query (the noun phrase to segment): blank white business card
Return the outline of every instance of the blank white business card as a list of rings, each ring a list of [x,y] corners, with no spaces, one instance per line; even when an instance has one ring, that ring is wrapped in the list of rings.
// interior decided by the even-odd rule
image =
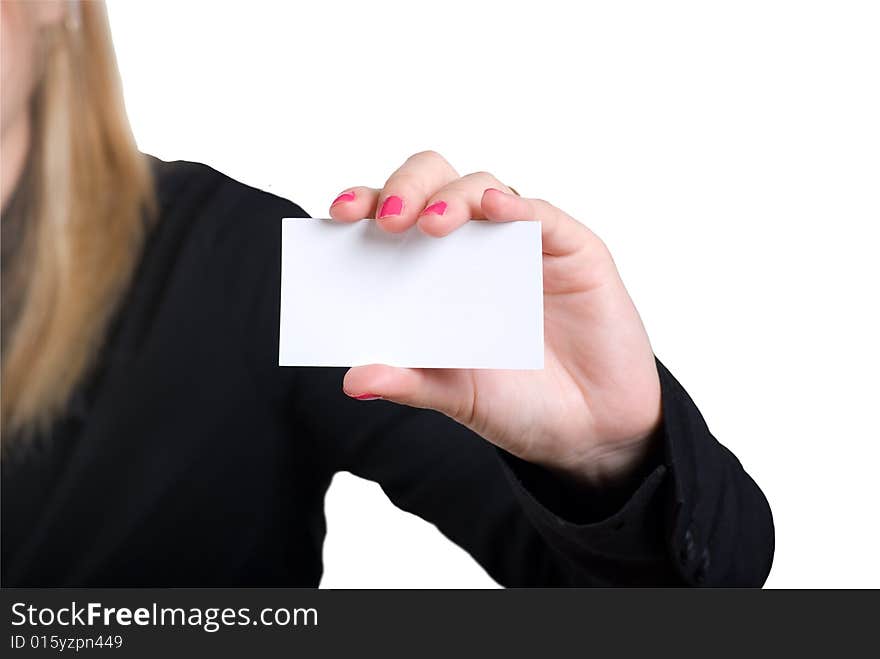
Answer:
[[[506,222],[471,221],[442,239],[429,236],[416,227],[401,234],[386,233],[372,220],[341,224],[328,219],[283,219],[279,363],[283,366],[348,366],[379,363],[405,367],[440,368],[543,369],[543,298],[541,232],[539,222]]]

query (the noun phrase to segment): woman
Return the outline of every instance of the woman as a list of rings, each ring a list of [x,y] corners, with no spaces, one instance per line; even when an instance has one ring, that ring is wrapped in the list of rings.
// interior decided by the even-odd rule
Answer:
[[[505,585],[761,585],[773,560],[773,523],[765,498],[734,457],[712,437],[690,398],[653,355],[645,330],[603,243],[585,227],[545,201],[522,198],[486,172],[462,177],[436,152],[414,154],[380,188],[348,187],[329,205],[332,218],[345,223],[367,217],[387,231],[421,230],[442,237],[471,218],[495,221],[538,219],[542,224],[546,350],[544,371],[413,370],[374,365],[343,369],[277,367],[281,218],[307,216],[297,205],[231,180],[202,164],[162,162],[136,152],[126,119],[103,5],[58,2],[3,3],[2,191],[3,581],[6,586],[315,586],[320,581],[324,494],[334,472],[344,469],[379,482],[395,504],[432,522]]]

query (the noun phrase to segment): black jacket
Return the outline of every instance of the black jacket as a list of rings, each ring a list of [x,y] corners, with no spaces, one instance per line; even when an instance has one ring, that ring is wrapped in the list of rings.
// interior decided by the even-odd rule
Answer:
[[[307,215],[294,203],[245,186],[201,164],[153,161],[161,210],[134,280],[103,349],[98,367],[76,394],[67,415],[46,440],[7,452],[2,463],[2,578],[4,586],[317,586],[322,571],[323,499],[332,475],[342,469],[378,482],[397,506],[423,517],[464,548],[501,584],[511,586],[704,585],[760,586],[770,570],[775,540],[771,513],[764,496],[733,455],[713,438],[691,399],[660,363],[664,422],[658,452],[634,481],[613,491],[569,490],[544,470],[514,458],[440,414],[379,401],[355,402],[341,392],[343,369],[278,367],[281,218]]]

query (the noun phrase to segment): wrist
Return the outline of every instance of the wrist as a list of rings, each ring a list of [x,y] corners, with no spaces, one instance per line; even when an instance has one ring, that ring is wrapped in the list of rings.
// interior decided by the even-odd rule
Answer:
[[[564,469],[556,469],[557,473],[571,483],[598,489],[614,489],[626,486],[654,467],[662,458],[661,450],[662,442],[659,422],[649,433],[633,440],[598,446],[584,455],[577,464]]]

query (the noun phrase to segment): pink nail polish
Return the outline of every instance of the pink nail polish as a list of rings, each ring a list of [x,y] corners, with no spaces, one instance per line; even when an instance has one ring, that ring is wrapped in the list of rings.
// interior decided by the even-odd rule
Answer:
[[[339,203],[348,202],[355,200],[355,192],[344,192],[337,197],[331,204],[331,207]]]
[[[369,393],[368,393],[352,397],[358,400],[376,400],[381,398],[382,397]]]
[[[422,216],[432,214],[439,215],[443,215],[447,208],[446,202],[438,201],[425,208],[421,214]]]
[[[379,219],[398,215],[402,212],[403,206],[403,201],[400,197],[393,195],[386,198],[382,204],[378,217]]]

